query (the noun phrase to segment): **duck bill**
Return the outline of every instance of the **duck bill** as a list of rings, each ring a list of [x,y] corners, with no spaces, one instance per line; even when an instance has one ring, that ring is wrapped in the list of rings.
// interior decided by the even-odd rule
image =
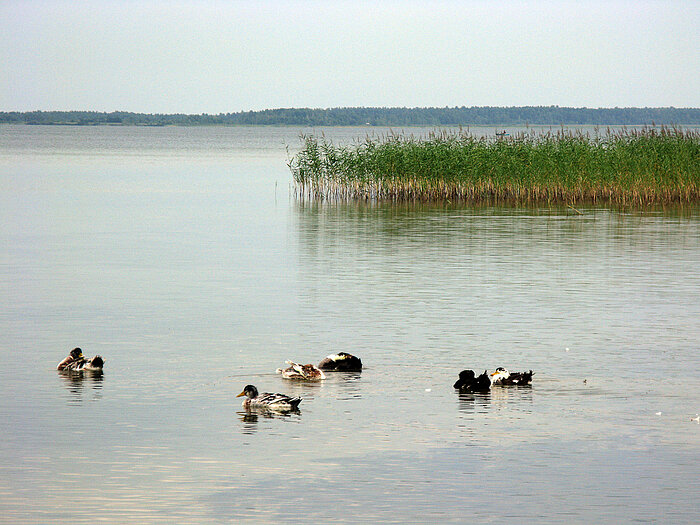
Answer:
[[[245,391],[242,392],[235,397],[241,397],[245,395]]]

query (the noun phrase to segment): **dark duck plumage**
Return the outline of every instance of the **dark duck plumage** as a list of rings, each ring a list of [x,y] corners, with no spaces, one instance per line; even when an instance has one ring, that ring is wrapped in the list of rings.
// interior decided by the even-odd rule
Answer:
[[[246,385],[241,393],[235,397],[247,396],[241,405],[246,409],[259,409],[283,412],[295,411],[302,400],[300,397],[292,397],[284,394],[276,393],[259,393],[256,387],[252,385]]]
[[[62,371],[69,371],[80,372],[84,371],[95,372],[101,372],[104,365],[104,359],[99,355],[88,358],[84,357],[81,348],[76,348],[71,351],[67,357],[58,364],[57,370]]]
[[[459,375],[459,379],[454,384],[454,388],[459,390],[461,393],[482,392],[488,392],[491,386],[491,380],[486,370],[482,374],[477,377],[473,370],[463,370]]]
[[[340,352],[337,354],[329,355],[318,364],[318,368],[322,370],[346,372],[360,372],[362,369],[362,363],[360,358],[344,352]]]
[[[519,386],[530,385],[534,374],[532,370],[525,372],[510,372],[506,369],[502,367],[498,367],[495,372],[494,372],[489,376],[493,385],[510,386],[518,385]]]

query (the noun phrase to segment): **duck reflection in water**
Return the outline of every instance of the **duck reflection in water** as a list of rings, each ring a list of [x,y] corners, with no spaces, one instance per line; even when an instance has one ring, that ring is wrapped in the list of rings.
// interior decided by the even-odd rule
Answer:
[[[365,391],[361,382],[362,376],[360,372],[346,372],[342,374],[334,374],[338,391],[338,396],[339,400],[356,399],[362,398]]]
[[[254,411],[247,410],[247,411],[238,412],[239,418],[243,424],[243,434],[250,434],[254,433],[257,429],[258,418],[258,414]]]
[[[265,419],[278,419],[290,421],[294,419],[298,419],[302,412],[298,409],[282,412],[277,412],[261,409],[253,408],[237,412],[239,418],[243,424],[242,432],[245,434],[251,434],[257,431],[260,418]]]
[[[485,392],[460,392],[458,398],[459,403],[458,407],[461,412],[470,413],[485,413],[491,408],[491,392],[487,391]]]
[[[99,399],[101,396],[101,390],[103,385],[104,375],[102,371],[85,371],[81,372],[67,371],[62,371],[58,374],[62,379],[64,384],[72,396],[72,401],[82,402],[86,391],[86,387],[90,387],[93,391],[93,395],[92,399]]]
[[[510,411],[531,413],[533,400],[532,389],[530,385],[513,388],[497,388],[482,392],[458,392],[458,407],[461,412],[472,414],[481,413],[485,413],[492,410],[499,410],[508,407]]]

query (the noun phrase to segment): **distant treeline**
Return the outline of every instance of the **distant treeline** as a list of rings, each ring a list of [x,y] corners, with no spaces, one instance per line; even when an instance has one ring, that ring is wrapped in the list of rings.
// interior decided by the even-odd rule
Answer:
[[[700,125],[700,108],[581,108],[550,106],[504,107],[462,107],[436,108],[373,108],[367,107],[322,109],[296,108],[230,113],[189,115],[185,114],[151,114],[124,112],[58,111],[0,112],[0,123],[55,125],[132,125],[155,126],[175,125],[182,126],[215,125],[358,126],[487,126],[560,125]]]

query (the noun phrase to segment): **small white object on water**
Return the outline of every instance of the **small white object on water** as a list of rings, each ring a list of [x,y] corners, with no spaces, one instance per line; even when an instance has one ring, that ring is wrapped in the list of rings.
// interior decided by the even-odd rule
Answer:
[[[425,392],[431,392],[432,389],[431,388],[427,388],[426,387]]]
[[[694,421],[700,424],[700,415],[696,414],[696,417],[689,419],[692,421]]]
[[[660,412],[656,412],[657,417],[658,416],[662,415],[662,412],[658,411]]]
[[[570,350],[567,346],[565,350],[567,351],[565,352],[567,352],[571,351]]]

